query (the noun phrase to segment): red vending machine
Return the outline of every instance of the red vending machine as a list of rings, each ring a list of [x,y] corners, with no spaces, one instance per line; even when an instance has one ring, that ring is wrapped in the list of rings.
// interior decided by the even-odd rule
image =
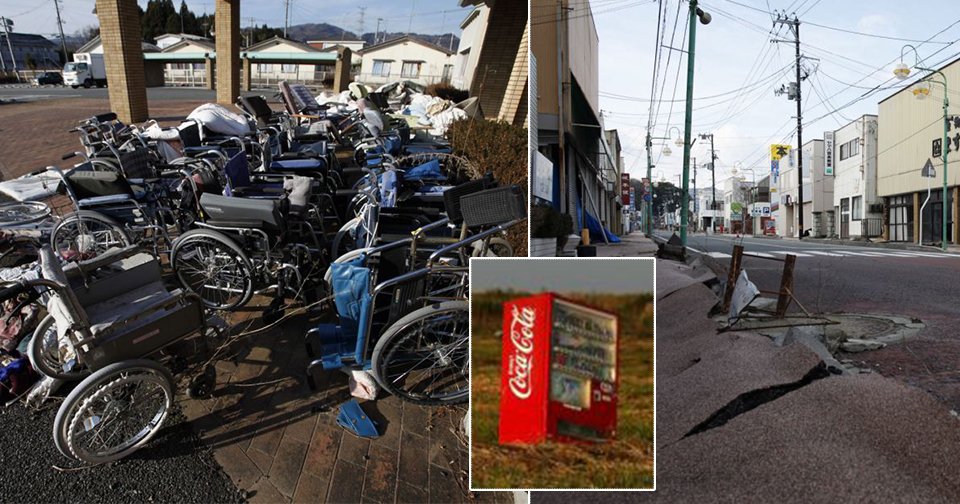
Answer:
[[[565,442],[598,442],[612,439],[616,432],[618,381],[618,320],[616,315],[564,299],[551,292],[504,302],[501,390],[499,433],[499,442],[531,444],[551,440]]]

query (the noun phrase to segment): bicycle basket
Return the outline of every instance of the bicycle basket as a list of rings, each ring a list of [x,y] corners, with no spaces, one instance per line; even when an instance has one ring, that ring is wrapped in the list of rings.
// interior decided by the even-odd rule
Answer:
[[[511,185],[481,191],[466,195],[461,198],[460,205],[464,223],[469,227],[490,226],[502,224],[525,217],[527,209],[524,196],[519,186]]]
[[[488,173],[483,177],[479,179],[466,182],[450,188],[446,189],[443,194],[445,210],[450,221],[455,224],[459,224],[463,219],[463,215],[461,211],[462,204],[461,200],[463,196],[495,187],[495,182],[492,173]]]

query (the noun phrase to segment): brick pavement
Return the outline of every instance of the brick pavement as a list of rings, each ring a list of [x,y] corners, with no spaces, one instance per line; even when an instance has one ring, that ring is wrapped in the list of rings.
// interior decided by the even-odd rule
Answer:
[[[345,373],[325,372],[318,381],[318,392],[311,392],[303,375],[309,361],[303,346],[303,335],[310,321],[304,316],[290,320],[273,330],[236,343],[217,361],[217,385],[211,398],[182,401],[184,412],[204,441],[214,449],[214,457],[237,486],[247,491],[250,502],[450,503],[469,502],[514,502],[511,493],[468,492],[468,458],[466,442],[457,435],[459,422],[466,410],[465,406],[435,408],[415,405],[388,395],[361,404],[364,409],[380,426],[381,437],[375,440],[359,439],[335,424],[338,404],[349,398]],[[234,332],[247,330],[244,318],[255,318],[256,310],[231,316]]]

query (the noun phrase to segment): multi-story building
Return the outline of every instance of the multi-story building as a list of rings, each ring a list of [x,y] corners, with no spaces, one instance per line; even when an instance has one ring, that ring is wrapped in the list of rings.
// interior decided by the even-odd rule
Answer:
[[[396,81],[407,80],[426,85],[441,82],[449,82],[453,74],[453,52],[447,49],[411,36],[403,36],[375,45],[365,47],[357,52],[362,58],[359,81],[375,86]]]
[[[11,57],[10,50],[12,49],[16,69],[21,71],[26,70],[33,70],[58,69],[63,68],[59,51],[60,46],[40,35],[14,32],[9,32],[10,43],[8,47],[7,34],[0,28],[0,71],[12,71],[14,67],[14,61]]]
[[[723,223],[724,207],[723,188],[714,191],[713,187],[698,187],[696,191],[696,207],[695,211],[699,220],[699,228],[713,233],[713,226],[715,222],[718,226]],[[712,205],[715,200],[716,205]]]
[[[531,15],[538,21],[532,24],[532,55],[531,72],[536,74],[535,105],[538,150],[551,164],[553,184],[554,190],[548,201],[561,212],[572,216],[577,234],[591,222],[598,222],[610,231],[614,229],[609,220],[603,221],[603,202],[619,197],[620,187],[617,172],[600,158],[605,157],[602,124],[599,111],[598,35],[589,3],[570,0],[532,0]],[[595,240],[603,238],[595,231]]]
[[[863,237],[880,237],[882,229],[882,206],[877,195],[877,147],[878,119],[876,115],[864,115],[834,132],[834,189],[833,204],[837,222],[837,233],[840,239]]]
[[[812,231],[814,219],[813,213],[814,207],[813,203],[814,195],[811,173],[823,169],[822,140],[812,140],[803,145],[810,155],[804,156],[803,173],[799,173],[796,160],[797,149],[791,149],[789,156],[780,160],[779,167],[780,173],[777,179],[778,189],[776,193],[779,199],[776,220],[777,235],[788,237],[799,237],[802,231],[800,227],[800,212],[803,211],[803,229]],[[800,203],[798,184],[802,181],[803,185],[803,197]]]
[[[928,244],[943,243],[943,207],[947,205],[946,242],[957,244],[959,236],[960,167],[960,120],[951,115],[948,125],[948,146],[942,146],[944,136],[943,107],[944,91],[942,85],[930,84],[929,93],[924,100],[918,100],[907,86],[879,102],[877,134],[877,195],[883,199],[884,237],[891,241],[916,242],[922,232],[922,242]],[[960,59],[954,59],[939,68],[949,84],[960,82]],[[947,190],[946,199],[943,190],[944,175],[941,154],[943,148],[948,148]],[[923,177],[924,166],[929,162],[932,166],[933,177]]]
[[[835,142],[831,140],[833,132],[825,132],[823,140],[817,139],[807,143],[803,149],[804,165],[811,167],[812,190],[812,216],[810,222],[805,221],[805,227],[811,228],[811,237],[831,237],[836,235],[836,214],[834,210],[835,160]]]

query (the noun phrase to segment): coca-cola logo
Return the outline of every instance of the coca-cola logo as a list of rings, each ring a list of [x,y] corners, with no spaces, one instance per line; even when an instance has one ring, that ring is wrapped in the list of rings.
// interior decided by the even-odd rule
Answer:
[[[534,342],[533,330],[536,319],[536,312],[530,305],[521,308],[515,305],[512,309],[512,320],[510,326],[510,338],[513,346],[512,363],[509,367],[510,377],[508,381],[511,392],[519,399],[525,399],[530,396],[532,390],[530,380],[532,366]]]

